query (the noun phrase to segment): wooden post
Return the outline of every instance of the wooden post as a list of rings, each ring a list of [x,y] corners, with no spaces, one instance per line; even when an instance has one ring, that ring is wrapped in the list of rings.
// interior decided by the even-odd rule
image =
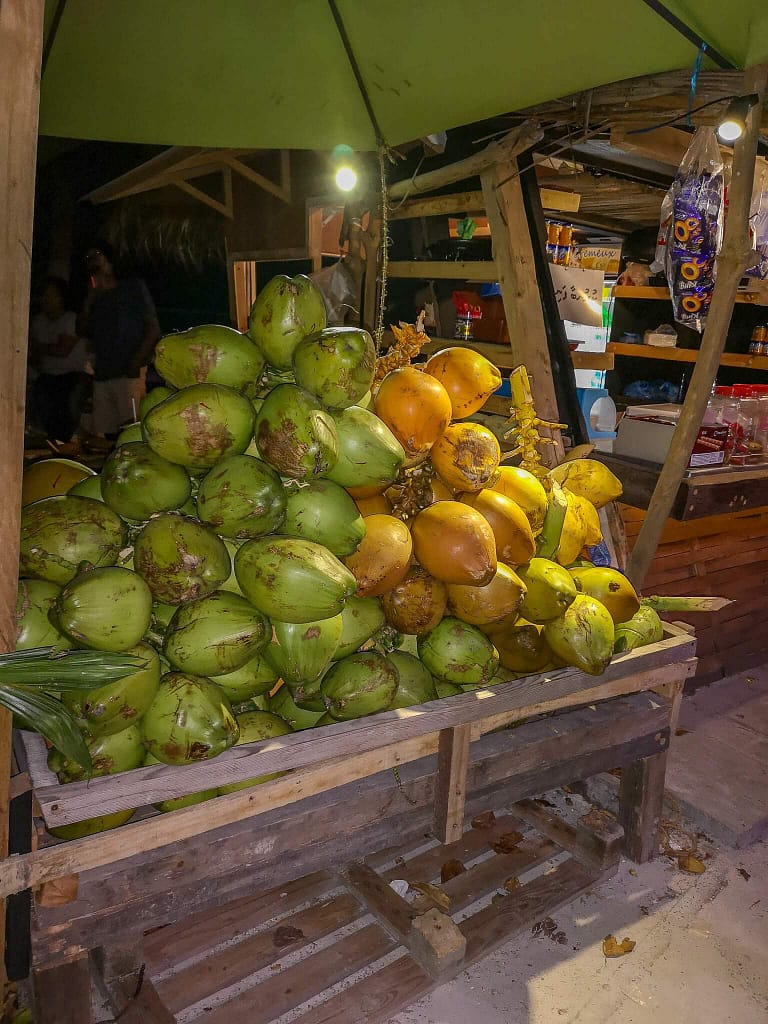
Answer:
[[[497,271],[514,359],[525,364],[532,378],[532,387],[538,416],[557,423],[560,419],[549,353],[546,330],[536,274],[532,245],[515,159],[505,164],[497,164],[481,172],[481,181],[490,228]],[[558,457],[562,457],[563,447],[558,434],[554,448]]]
[[[14,650],[16,634],[15,611],[17,586],[21,483],[23,461],[25,391],[33,211],[44,0],[4,0],[0,5],[0,208],[0,420],[0,529],[0,653]],[[11,743],[11,715],[0,708],[0,860],[8,856]],[[5,900],[0,905],[0,972],[4,974]]]
[[[625,836],[625,855],[638,863],[643,863],[658,856],[660,826],[663,806],[667,752],[664,751],[622,767],[619,795],[620,811],[620,820]]]
[[[471,733],[471,725],[465,724],[440,731],[438,753],[438,774],[435,798],[434,833],[444,845],[458,840],[463,834]]]
[[[768,63],[748,70],[745,75],[743,89],[745,94],[758,93],[761,102],[750,111],[744,136],[734,144],[732,176],[729,191],[729,207],[722,249],[717,261],[717,276],[703,338],[681,414],[666,458],[655,487],[649,507],[628,563],[627,573],[637,589],[641,588],[650,566],[685,472],[717,373],[726,342],[739,282],[746,266],[750,251],[748,225],[757,146],[768,74]]]

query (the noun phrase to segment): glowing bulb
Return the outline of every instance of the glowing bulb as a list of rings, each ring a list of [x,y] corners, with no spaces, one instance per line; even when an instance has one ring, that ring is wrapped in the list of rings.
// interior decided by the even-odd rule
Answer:
[[[348,192],[352,190],[357,183],[357,173],[352,167],[346,166],[340,166],[336,172],[335,177],[335,182],[337,186],[341,191]]]
[[[741,138],[744,132],[744,125],[735,119],[727,119],[720,123],[718,127],[717,132],[721,139],[726,142],[733,142]]]

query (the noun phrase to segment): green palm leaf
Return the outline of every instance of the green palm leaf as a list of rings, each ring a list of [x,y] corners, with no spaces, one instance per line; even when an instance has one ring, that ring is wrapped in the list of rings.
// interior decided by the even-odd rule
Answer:
[[[38,686],[54,690],[89,690],[123,678],[146,667],[146,662],[141,658],[133,655],[90,651],[58,651],[53,646],[0,655],[0,687],[7,683],[26,686]]]
[[[2,685],[0,689],[0,704],[12,713],[20,724],[24,727],[40,733],[66,756],[89,772],[91,768],[91,758],[83,737],[72,714],[61,701],[46,693],[27,690],[11,685]]]

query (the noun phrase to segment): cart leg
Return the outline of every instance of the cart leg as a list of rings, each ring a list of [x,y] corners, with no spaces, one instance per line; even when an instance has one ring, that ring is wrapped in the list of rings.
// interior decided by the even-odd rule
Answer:
[[[80,950],[73,959],[65,963],[33,970],[34,1019],[47,1024],[93,1024],[93,1014],[89,959],[87,950]]]
[[[440,731],[438,754],[438,774],[435,798],[434,821],[434,833],[442,843],[447,844],[458,840],[462,835],[464,821],[471,732],[471,725],[465,724]]]
[[[656,857],[658,853],[659,838],[664,792],[667,755],[667,751],[642,759],[623,767],[619,792],[620,819],[625,835],[625,854],[636,862],[643,863]]]

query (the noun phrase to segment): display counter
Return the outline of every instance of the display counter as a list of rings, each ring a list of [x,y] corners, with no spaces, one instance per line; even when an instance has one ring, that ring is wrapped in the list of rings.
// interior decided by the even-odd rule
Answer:
[[[768,634],[762,622],[768,598],[768,466],[694,470],[683,479],[673,508],[674,518],[669,518],[642,589],[647,594],[727,597],[733,602],[718,613],[687,613],[682,617],[696,628],[699,663],[695,679],[697,686],[750,668],[768,660]],[[620,509],[630,551],[639,533],[660,469],[659,465],[595,453],[623,482],[624,492]]]

